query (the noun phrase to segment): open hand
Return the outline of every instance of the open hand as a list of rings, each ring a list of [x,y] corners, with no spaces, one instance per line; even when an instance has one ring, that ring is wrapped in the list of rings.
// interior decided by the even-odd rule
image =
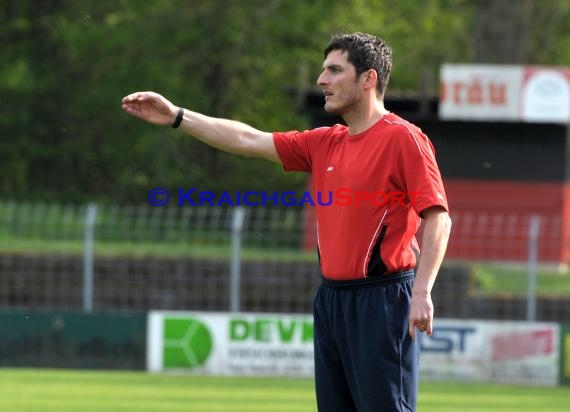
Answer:
[[[153,124],[162,126],[171,125],[174,123],[178,110],[171,102],[159,94],[150,92],[138,92],[130,94],[122,99],[122,107],[124,111],[133,116],[141,119]]]

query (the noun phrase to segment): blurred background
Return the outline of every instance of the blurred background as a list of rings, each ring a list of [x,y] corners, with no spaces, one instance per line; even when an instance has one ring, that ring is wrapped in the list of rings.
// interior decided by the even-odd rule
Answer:
[[[321,92],[314,86],[323,61],[323,50],[333,32],[371,32],[385,38],[393,48],[394,64],[386,99],[386,108],[419,125],[433,142],[448,194],[454,225],[447,256],[433,293],[436,318],[570,323],[570,168],[570,110],[554,117],[548,107],[538,118],[508,100],[519,96],[529,78],[541,70],[557,74],[568,82],[552,92],[553,82],[542,82],[542,97],[560,93],[570,100],[570,1],[509,0],[313,0],[219,0],[197,1],[167,0],[142,1],[0,0],[0,316],[6,326],[0,333],[5,348],[27,337],[27,345],[50,336],[70,313],[99,314],[104,319],[133,316],[142,326],[144,314],[151,310],[218,311],[295,314],[311,313],[312,296],[320,280],[314,240],[314,214],[311,207],[267,207],[178,206],[175,198],[180,188],[214,192],[291,191],[300,194],[308,188],[308,175],[283,173],[280,167],[261,160],[243,159],[217,151],[169,128],[160,128],[132,119],[121,111],[121,98],[134,91],[154,90],[179,105],[213,116],[237,119],[267,131],[305,129],[340,121],[324,113]],[[0,365],[144,369],[144,342],[129,362],[118,364],[100,358],[86,362],[54,357],[48,344],[44,353],[5,350],[0,358]],[[167,206],[153,207],[146,197],[153,188],[165,188],[173,197]],[[36,333],[14,325],[32,313],[46,317],[45,331],[38,320]],[[134,329],[133,339],[144,339],[143,327]],[[570,380],[570,372],[561,367],[561,382]],[[113,331],[102,333],[112,341]]]

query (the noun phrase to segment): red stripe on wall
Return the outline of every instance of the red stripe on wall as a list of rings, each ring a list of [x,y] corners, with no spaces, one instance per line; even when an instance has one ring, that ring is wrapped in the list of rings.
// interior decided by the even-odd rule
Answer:
[[[561,183],[504,181],[481,181],[448,179],[445,184],[453,222],[453,227],[446,257],[452,259],[484,260],[491,261],[527,261],[529,253],[529,236],[531,217],[536,215],[539,219],[538,252],[539,261],[568,263],[570,256],[569,244],[570,200],[570,185]]]

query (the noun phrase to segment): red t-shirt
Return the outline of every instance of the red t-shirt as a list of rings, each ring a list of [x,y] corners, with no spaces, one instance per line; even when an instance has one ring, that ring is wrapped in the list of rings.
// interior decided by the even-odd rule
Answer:
[[[273,133],[276,149],[286,171],[312,172],[312,191],[317,217],[317,237],[321,269],[324,276],[334,280],[345,280],[384,275],[414,268],[419,250],[415,237],[420,221],[420,213],[429,207],[438,206],[448,210],[447,202],[432,144],[419,128],[390,112],[366,131],[356,135],[349,135],[347,126],[341,125],[319,128],[302,132],[294,131]]]

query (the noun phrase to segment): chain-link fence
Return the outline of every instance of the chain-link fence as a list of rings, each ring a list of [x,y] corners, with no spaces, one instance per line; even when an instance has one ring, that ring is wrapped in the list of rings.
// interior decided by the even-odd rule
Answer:
[[[155,207],[147,206],[127,207],[94,205],[74,206],[0,202],[0,307],[35,309],[133,310],[231,310],[296,313],[310,313],[313,295],[321,277],[314,245],[314,214],[310,208],[290,207]],[[463,212],[452,216],[453,227],[448,256],[441,270],[433,292],[437,316],[458,318],[523,319],[570,321],[570,278],[565,272],[566,246],[565,228],[559,217],[540,216],[490,215]]]

